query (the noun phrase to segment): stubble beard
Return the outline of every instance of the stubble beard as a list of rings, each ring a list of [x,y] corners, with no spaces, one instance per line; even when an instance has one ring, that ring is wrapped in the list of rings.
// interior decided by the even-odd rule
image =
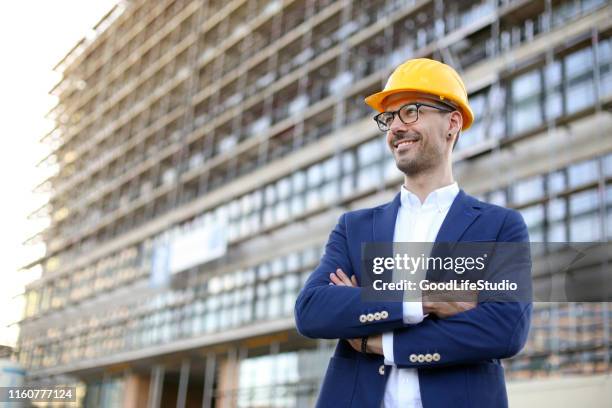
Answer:
[[[437,154],[432,151],[432,147],[431,147],[422,151],[417,151],[415,157],[411,159],[405,158],[396,158],[396,166],[404,175],[411,177],[428,173],[436,167],[442,159],[441,153]]]

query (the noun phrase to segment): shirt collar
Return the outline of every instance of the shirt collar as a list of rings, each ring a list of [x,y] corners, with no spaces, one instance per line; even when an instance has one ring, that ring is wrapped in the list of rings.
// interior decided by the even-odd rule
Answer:
[[[451,184],[432,191],[426,198],[422,205],[417,195],[408,190],[403,184],[401,188],[401,206],[411,209],[436,209],[440,212],[442,212],[450,207],[456,196],[459,192],[458,184],[455,182]]]

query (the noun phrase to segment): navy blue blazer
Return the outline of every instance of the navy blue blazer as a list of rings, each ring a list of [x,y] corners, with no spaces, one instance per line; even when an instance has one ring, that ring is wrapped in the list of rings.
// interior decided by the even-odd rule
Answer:
[[[377,207],[344,213],[330,235],[319,265],[309,276],[295,303],[295,319],[298,332],[309,338],[340,339],[330,360],[317,402],[317,407],[380,407],[390,369],[384,362],[383,356],[358,353],[343,339],[364,337],[390,331],[394,331],[394,363],[401,368],[417,368],[423,408],[448,407],[507,407],[507,398],[503,368],[499,360],[517,354],[525,344],[529,328],[532,306],[530,302],[497,302],[479,303],[477,307],[445,319],[427,318],[416,326],[403,323],[402,302],[362,302],[361,288],[330,285],[329,274],[339,267],[351,277],[355,273],[360,283],[361,242],[392,242],[400,198],[399,192],[392,201]],[[436,238],[436,242],[486,241],[507,242],[528,242],[528,232],[522,216],[517,211],[482,202],[460,190],[452,204]],[[377,312],[379,319],[364,322],[362,315]],[[428,354],[436,357],[425,360],[414,357]]]

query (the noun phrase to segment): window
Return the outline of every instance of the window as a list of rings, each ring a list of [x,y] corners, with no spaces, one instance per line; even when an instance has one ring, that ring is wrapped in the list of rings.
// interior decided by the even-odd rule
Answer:
[[[306,183],[306,177],[303,171],[297,171],[299,172],[295,172],[292,176],[293,192],[296,193],[301,192],[304,190]]]
[[[596,181],[598,177],[598,168],[596,160],[591,160],[582,162],[571,165],[568,169],[569,179],[569,183],[570,187],[575,187],[586,184],[590,182]]]
[[[598,48],[600,65],[600,97],[604,97],[610,95],[612,92],[612,39],[609,38],[602,41],[598,44]]]
[[[568,113],[572,113],[587,107],[593,105],[595,99],[593,77],[593,60],[592,49],[589,47],[577,51],[569,55],[565,59],[565,64],[567,80],[566,81],[567,109]]]
[[[552,242],[563,242],[567,241],[567,228],[565,220],[567,212],[567,205],[565,199],[552,199],[547,205],[547,215],[549,223],[547,241]]]
[[[307,210],[311,210],[316,208],[320,206],[321,204],[321,197],[319,189],[314,188],[309,190],[306,195],[306,206]]]
[[[548,219],[552,221],[556,221],[564,219],[567,213],[566,199],[554,199],[549,202],[547,206],[547,212]]]
[[[562,82],[562,65],[559,61],[555,61],[544,67],[544,77],[546,89],[546,116],[548,120],[554,119],[562,115],[563,111],[563,105],[562,90],[561,86]]]
[[[331,180],[337,178],[340,172],[340,161],[338,156],[333,156],[323,163],[324,168],[324,172],[325,180]]]
[[[290,189],[291,185],[289,178],[283,178],[277,182],[277,186],[278,196],[279,200],[282,200],[288,197],[290,193]]]
[[[607,215],[606,213],[607,221],[607,235],[608,239],[612,238],[612,185],[608,185],[606,189],[606,197]]]
[[[570,241],[575,242],[590,242],[599,240],[600,236],[600,221],[598,213],[592,213],[573,218],[571,221],[570,232]]]
[[[599,206],[597,191],[595,188],[590,190],[585,191],[572,195],[570,198],[570,207],[571,215],[574,216],[579,215],[585,213],[592,212],[597,210]]]
[[[548,193],[553,194],[558,193],[566,189],[565,175],[564,171],[560,170],[552,173],[548,176]]]
[[[338,182],[336,180],[326,183],[321,189],[321,196],[324,203],[329,204],[335,202],[338,198],[338,190],[339,186]]]
[[[304,212],[305,205],[304,204],[304,197],[301,195],[294,195],[292,199],[291,200],[291,212],[292,216],[296,216]]]
[[[271,185],[266,186],[265,191],[265,204],[268,205],[274,204],[276,200],[276,190],[275,186],[271,184]]]
[[[360,167],[362,167],[375,162],[379,160],[383,153],[381,139],[377,138],[363,144],[358,147],[357,152]]]
[[[379,165],[372,165],[360,169],[357,180],[357,186],[358,190],[364,190],[372,188],[380,184],[381,174],[381,169]]]
[[[539,204],[539,205],[530,206],[520,210],[521,214],[522,214],[529,231],[530,239],[533,242],[543,242],[543,230],[542,226],[544,219],[544,209],[543,205]]]
[[[345,174],[349,174],[354,171],[355,167],[355,159],[354,155],[352,151],[348,151],[350,152],[344,152],[342,155],[342,165],[343,173]]]
[[[523,203],[537,199],[543,196],[543,176],[537,176],[525,180],[519,181],[514,187],[514,192],[513,201],[516,203]]]
[[[514,79],[511,84],[512,98],[512,129],[514,134],[518,134],[536,127],[542,123],[542,116],[540,98],[541,87],[539,70],[535,70],[524,74]]]
[[[457,151],[467,147],[475,145],[484,140],[486,136],[485,121],[487,114],[487,109],[486,92],[480,92],[469,97],[470,106],[473,110],[475,119],[471,127],[462,135],[457,143]]]
[[[605,176],[612,176],[612,154],[608,154],[602,159],[603,161],[603,172]]]

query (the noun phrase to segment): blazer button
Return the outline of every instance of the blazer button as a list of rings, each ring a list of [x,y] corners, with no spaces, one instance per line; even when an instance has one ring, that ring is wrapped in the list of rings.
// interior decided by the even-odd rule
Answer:
[[[434,353],[432,356],[433,361],[440,361],[441,357],[439,353]]]
[[[378,370],[378,371],[380,375],[384,375],[385,373],[385,366],[383,365],[381,365]]]
[[[417,359],[418,362],[421,363],[425,361],[425,356],[422,354],[418,354]]]
[[[370,313],[368,313],[367,316],[367,321],[370,322],[374,321],[374,314]]]
[[[381,320],[381,313],[379,312],[375,312],[374,315],[374,320],[379,321],[377,320]]]
[[[367,316],[364,314],[363,314],[359,316],[359,320],[361,323],[365,323],[367,320]]]
[[[409,357],[410,362],[415,363],[417,362],[417,355],[415,354],[411,354]]]
[[[387,311],[381,311],[380,314],[381,314],[381,318],[383,319],[387,319],[389,315]]]
[[[430,362],[434,359],[433,358],[432,354],[428,353],[426,354],[425,355],[425,362]]]

